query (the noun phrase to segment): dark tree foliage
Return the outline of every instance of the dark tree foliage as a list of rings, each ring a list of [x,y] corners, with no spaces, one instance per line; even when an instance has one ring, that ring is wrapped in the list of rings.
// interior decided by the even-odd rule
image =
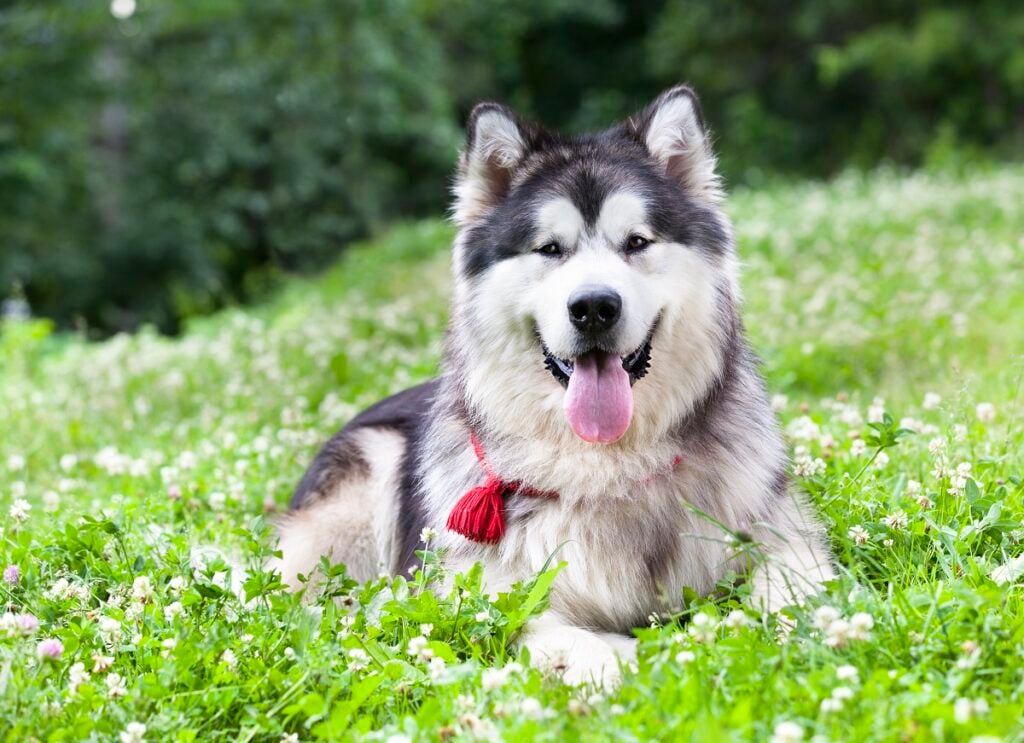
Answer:
[[[443,210],[464,114],[478,98],[502,98],[527,114],[571,130],[603,126],[633,111],[667,85],[686,80],[700,91],[731,181],[755,180],[762,172],[821,176],[850,165],[869,166],[883,159],[914,165],[968,147],[1015,155],[1024,139],[1024,6],[1014,0],[959,3],[936,0],[802,0],[785,4],[758,0],[280,0],[141,0],[133,16],[118,21],[104,3],[52,0],[0,8],[0,297],[24,295],[33,311],[101,334],[149,323],[173,332],[184,318],[257,296],[283,271],[319,268],[351,241],[397,218]]]

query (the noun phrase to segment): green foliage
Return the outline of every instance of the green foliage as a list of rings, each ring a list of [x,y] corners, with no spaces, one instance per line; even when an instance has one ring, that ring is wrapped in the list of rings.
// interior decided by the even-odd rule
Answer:
[[[795,476],[827,525],[840,576],[810,605],[786,609],[786,628],[743,607],[743,590],[726,585],[711,599],[684,591],[684,610],[640,630],[640,665],[614,693],[568,688],[509,649],[526,619],[542,610],[560,565],[495,598],[483,591],[481,571],[442,577],[438,554],[424,551],[415,580],[381,578],[357,585],[342,566],[323,565],[302,596],[288,593],[268,565],[271,521],[323,439],[362,407],[435,373],[447,308],[449,226],[437,221],[405,225],[353,250],[321,280],[291,282],[268,304],[194,320],[178,341],[147,332],[96,343],[47,340],[44,325],[9,321],[0,335],[5,362],[0,371],[0,567],[19,566],[18,580],[0,580],[0,738],[110,741],[144,723],[146,740],[368,740],[500,738],[510,740],[764,740],[785,723],[832,740],[964,740],[986,735],[1015,740],[1023,727],[1024,432],[1022,402],[1024,305],[1016,298],[1024,281],[1024,170],[1004,167],[972,175],[846,176],[832,183],[740,192],[730,205],[745,266],[746,318],[793,448]],[[42,661],[36,650],[45,639],[60,639],[61,657]],[[756,544],[737,544],[755,558]]]
[[[845,0],[789,3],[668,0],[649,38],[650,59],[661,75],[683,74],[704,92],[710,119],[719,131],[727,170],[742,175],[751,169],[829,172],[845,164],[872,165],[882,157],[902,163],[919,163],[942,141],[964,147],[1000,148],[1019,153],[1024,136],[1020,116],[1024,101],[1024,12],[1014,0],[899,2],[852,2]]]
[[[1024,99],[1024,11],[1013,0],[902,2],[758,2],[575,0],[508,2],[469,0],[304,0],[140,2],[134,16],[117,21],[104,3],[51,2],[14,4],[0,11],[0,297],[23,291],[35,313],[103,335],[149,323],[165,331],[177,331],[183,319],[267,295],[285,271],[315,270],[353,241],[399,217],[443,210],[464,116],[478,98],[500,98],[558,128],[600,128],[632,112],[666,86],[689,80],[701,93],[730,180],[757,183],[768,173],[824,174],[880,160],[960,166],[986,152],[1020,153]]]

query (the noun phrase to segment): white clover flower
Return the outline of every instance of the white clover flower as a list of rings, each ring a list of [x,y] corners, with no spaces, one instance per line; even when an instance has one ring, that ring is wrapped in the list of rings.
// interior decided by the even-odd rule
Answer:
[[[231,670],[234,670],[237,666],[238,660],[236,655],[229,647],[222,652],[220,660]]]
[[[120,743],[145,743],[145,735],[147,731],[147,726],[139,722],[131,722],[126,727],[119,735]],[[123,0],[114,0],[118,2]],[[131,4],[134,8],[134,3]]]
[[[700,643],[709,643],[714,642],[716,638],[717,620],[707,614],[699,613],[693,616],[687,628],[687,632],[694,641]]]
[[[912,498],[918,496],[921,492],[922,486],[920,482],[913,479],[908,479],[905,489],[906,495]]]
[[[421,634],[426,637],[429,637],[433,631],[435,625],[428,623],[422,623],[420,627]]]
[[[770,743],[797,743],[803,740],[804,736],[804,729],[799,725],[790,721],[784,721],[777,724],[770,739]]]
[[[972,668],[976,666],[980,660],[980,652],[976,651],[965,653],[965,655],[957,660],[956,665],[958,669],[964,670]]]
[[[419,661],[429,661],[433,656],[433,652],[428,646],[428,641],[426,637],[421,635],[413,638],[409,640],[407,648],[408,655],[416,657]]]
[[[154,596],[154,589],[151,581],[148,576],[142,575],[135,578],[132,585],[132,595],[137,601],[145,603]]]
[[[881,423],[883,420],[885,412],[885,402],[883,398],[875,397],[872,402],[867,411],[867,421],[870,423]]]
[[[814,617],[814,626],[820,630],[825,630],[834,622],[839,619],[841,615],[838,610],[828,605],[819,607],[815,612]]]
[[[816,440],[821,436],[819,427],[809,416],[801,416],[790,423],[788,427],[788,432],[793,440],[810,441]]]
[[[1024,574],[1024,555],[1020,555],[992,568],[989,574],[993,581],[999,584],[1005,584],[1018,579]]]
[[[864,440],[860,438],[857,438],[852,441],[850,449],[850,454],[855,457],[862,457],[866,452],[867,446]]]
[[[860,640],[867,640],[870,636],[870,632],[874,626],[874,622],[873,618],[869,613],[861,612],[853,615],[850,620],[850,631],[849,635],[851,639]]]
[[[175,576],[168,582],[168,589],[175,594],[180,594],[184,589],[186,585],[185,577],[180,576]]]
[[[571,698],[567,704],[567,710],[571,715],[578,716],[585,716],[590,713],[590,709],[583,700],[576,698]]]
[[[885,538],[882,542],[883,547],[887,549],[891,548],[894,544],[894,540],[891,538]]]
[[[100,635],[106,645],[112,645],[121,639],[122,635],[122,629],[121,624],[117,619],[107,616],[102,616],[98,622]]]
[[[870,538],[870,534],[860,525],[855,525],[850,527],[847,536],[851,539],[858,545],[862,545],[868,542]]]
[[[435,681],[439,680],[444,674],[446,670],[446,662],[441,657],[432,657],[428,665],[428,672],[431,679]]]
[[[69,692],[73,695],[77,694],[78,688],[89,680],[90,674],[85,669],[85,665],[81,662],[77,662],[70,667],[68,675],[69,683]]]
[[[941,403],[942,398],[939,394],[932,392],[927,392],[924,397],[922,404],[922,408],[926,410],[931,410],[937,408]]]
[[[746,613],[741,610],[737,609],[730,612],[725,619],[724,623],[728,628],[736,630],[747,626],[752,623]]]
[[[976,407],[976,415],[979,421],[983,423],[990,423],[994,421],[996,417],[996,410],[993,404],[989,402],[981,402]]]
[[[806,454],[795,459],[794,466],[794,474],[799,477],[814,477],[825,473],[827,467],[825,462],[820,458],[812,458]]]
[[[687,650],[683,650],[676,654],[675,658],[675,662],[681,665],[685,665],[695,660],[696,656],[694,652]]]
[[[93,668],[93,673],[103,673],[109,670],[115,661],[113,657],[97,653],[92,656]]]
[[[825,636],[824,644],[829,647],[836,648],[840,648],[845,647],[849,639],[850,631],[850,624],[845,620],[840,618],[831,622],[825,630]]]
[[[225,507],[227,496],[222,492],[216,491],[209,494],[208,501],[210,508],[217,511],[221,510]]]
[[[836,676],[839,681],[849,681],[856,682],[859,677],[859,671],[855,666],[849,665],[842,665],[836,668]]]
[[[481,687],[485,692],[492,691],[504,686],[508,678],[508,674],[504,669],[492,668],[488,668],[483,671],[481,678]]]
[[[864,422],[863,418],[860,413],[855,407],[847,405],[843,407],[840,413],[839,418],[842,423],[852,429],[858,428],[862,426]]]
[[[127,695],[127,689],[123,677],[116,672],[112,672],[107,675],[105,680],[108,688],[107,695],[109,698],[114,699]]]
[[[954,438],[957,442],[961,442],[965,441],[967,436],[968,430],[967,426],[963,424],[955,424],[954,427]]]
[[[947,473],[950,479],[950,486],[948,490],[949,495],[962,496],[965,492],[968,480],[972,479],[971,475],[972,465],[970,462],[962,462],[957,466],[955,471],[951,473]]]
[[[873,466],[877,469],[883,469],[889,464],[890,460],[888,454],[884,451],[879,451],[875,458]]]
[[[24,456],[16,453],[9,455],[7,461],[7,466],[10,471],[14,472],[19,471],[24,469],[26,465],[26,460]]]
[[[922,433],[926,427],[925,423],[914,418],[910,417],[905,417],[900,419],[898,426],[899,428],[903,428],[918,433]]]
[[[533,697],[526,697],[520,704],[520,711],[526,719],[536,720],[544,717],[545,710],[539,700]]]
[[[928,446],[929,452],[934,458],[944,453],[947,445],[947,443],[945,439],[941,437],[935,437],[930,440]]]
[[[907,514],[902,510],[898,510],[889,514],[882,518],[882,523],[886,526],[895,531],[899,531],[905,529],[908,525],[909,520]]]
[[[27,519],[32,507],[30,503],[25,499],[19,498],[14,501],[9,508],[8,515],[14,522],[19,523],[23,522]]]
[[[854,696],[853,690],[845,686],[840,686],[833,689],[832,694],[833,699],[844,701],[850,699]]]
[[[166,621],[171,622],[173,621],[184,612],[184,608],[180,601],[176,601],[164,607],[163,612]]]
[[[966,724],[973,716],[973,704],[971,700],[961,697],[956,700],[954,704],[954,719],[961,724]]]
[[[433,543],[437,539],[438,535],[437,530],[431,527],[424,527],[420,533],[420,541],[426,545]]]
[[[50,490],[44,493],[42,497],[43,507],[44,512],[49,513],[54,513],[58,511],[60,507],[60,497],[57,492]]]

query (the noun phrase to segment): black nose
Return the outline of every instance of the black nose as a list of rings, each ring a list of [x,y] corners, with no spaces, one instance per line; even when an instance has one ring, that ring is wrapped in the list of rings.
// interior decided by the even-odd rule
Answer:
[[[579,289],[570,296],[567,306],[572,324],[581,332],[588,333],[607,331],[614,325],[620,316],[622,303],[620,295],[609,287],[598,287],[588,286]]]

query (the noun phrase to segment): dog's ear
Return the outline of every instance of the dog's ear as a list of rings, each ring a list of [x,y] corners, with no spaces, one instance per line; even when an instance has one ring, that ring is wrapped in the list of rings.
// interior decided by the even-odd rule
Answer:
[[[458,225],[464,226],[491,208],[509,193],[514,174],[531,150],[537,146],[540,134],[536,126],[522,122],[508,107],[494,103],[480,103],[475,106],[468,119],[465,146],[461,154],[458,174],[454,190],[453,218]]]
[[[684,186],[689,193],[697,199],[708,203],[717,204],[723,199],[722,181],[716,171],[716,160],[704,122],[697,96],[689,86],[679,85],[664,92],[640,114],[626,122],[632,134],[665,169],[666,173]]]

